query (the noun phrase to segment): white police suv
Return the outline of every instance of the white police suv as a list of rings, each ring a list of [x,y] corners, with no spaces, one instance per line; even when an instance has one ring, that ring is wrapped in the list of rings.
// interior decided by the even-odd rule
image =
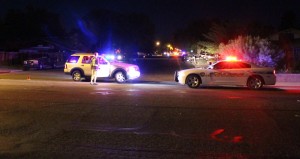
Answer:
[[[139,67],[137,65],[116,61],[110,61],[105,58],[105,56],[99,56],[97,60],[98,62],[99,69],[97,72],[97,77],[102,78],[113,78],[119,83],[123,83],[127,81],[128,80],[134,79],[139,77],[140,75]],[[75,53],[77,54],[72,54],[65,63],[64,72],[71,75],[73,80],[76,81],[81,81],[82,78],[90,78],[91,76],[91,60],[94,55],[95,54],[89,53]]]
[[[250,89],[260,89],[264,85],[275,85],[276,81],[275,70],[272,68],[264,67],[260,67],[256,65],[249,63],[241,61],[233,60],[235,61],[219,61],[209,66],[205,69],[197,68],[188,69],[177,71],[175,71],[175,81],[181,84],[187,84],[191,88],[196,88],[202,85],[216,85],[220,86],[224,85],[239,86],[246,86]]]

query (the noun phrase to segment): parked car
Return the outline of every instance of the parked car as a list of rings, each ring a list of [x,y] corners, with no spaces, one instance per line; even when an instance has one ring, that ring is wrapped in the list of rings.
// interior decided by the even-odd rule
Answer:
[[[191,88],[196,88],[202,85],[229,85],[242,86],[246,86],[251,89],[260,89],[264,85],[275,85],[276,81],[275,70],[272,68],[264,67],[260,67],[256,65],[249,63],[241,61],[219,61],[209,66],[205,69],[197,68],[188,69],[177,71],[175,73],[175,81],[183,85],[187,84]]]
[[[100,78],[109,78],[114,79],[119,83],[123,83],[127,81],[128,80],[134,79],[139,77],[140,75],[139,67],[137,65],[131,64],[126,63],[118,61],[110,61],[103,56],[99,56],[97,60],[100,68],[97,72],[97,76]],[[91,58],[95,55],[91,53],[77,53],[72,55],[71,55],[65,64],[64,72],[71,75],[73,80],[76,81],[81,81],[82,78],[90,78],[91,74]]]
[[[39,58],[26,60],[23,62],[23,70],[26,71],[32,68],[36,69],[40,69],[41,71],[41,69],[54,68],[61,68],[59,67],[63,68],[63,63],[53,58],[47,57],[43,57]]]

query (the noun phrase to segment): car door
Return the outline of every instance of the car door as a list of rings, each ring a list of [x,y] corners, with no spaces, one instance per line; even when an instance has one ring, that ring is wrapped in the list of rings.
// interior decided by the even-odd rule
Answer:
[[[220,62],[214,65],[209,74],[209,78],[210,82],[209,82],[210,84],[221,85],[232,83],[230,77],[230,71],[231,71],[229,63],[224,61],[225,62]]]
[[[210,75],[211,80],[213,80],[214,84],[221,85],[244,85],[246,82],[248,76],[247,74],[247,70],[252,66],[243,62],[235,61],[225,61],[227,62],[222,62],[218,65],[216,65],[214,66],[213,71]]]
[[[100,77],[109,77],[110,75],[111,66],[109,61],[103,57],[101,55],[97,60],[99,68],[97,72],[97,76]]]
[[[237,61],[239,62],[236,62],[232,63],[231,69],[230,73],[231,71],[231,77],[230,77],[232,82],[234,83],[232,84],[239,85],[245,85],[247,81],[248,77],[250,73],[250,71],[251,65],[243,62]]]
[[[91,60],[92,56],[82,56],[82,58],[80,62],[81,63],[80,66],[84,72],[85,76],[91,76]]]

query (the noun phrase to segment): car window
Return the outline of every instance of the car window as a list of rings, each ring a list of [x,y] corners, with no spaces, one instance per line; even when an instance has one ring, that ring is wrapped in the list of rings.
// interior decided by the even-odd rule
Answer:
[[[77,63],[80,56],[72,56],[66,61],[69,63]]]
[[[238,69],[251,68],[251,65],[243,62],[235,62],[233,63],[232,64],[232,69]]]
[[[216,69],[228,69],[229,67],[228,63],[226,62],[220,62],[216,64],[215,64],[213,68]]]
[[[213,69],[221,69],[221,65],[223,65],[221,63],[223,62],[218,62],[220,63],[216,63],[213,67]]]
[[[251,68],[251,64],[243,63],[241,63],[241,67],[244,68]]]
[[[91,58],[88,56],[83,56],[82,61],[82,63],[87,64],[91,63]]]
[[[238,69],[251,68],[251,65],[243,62],[220,62],[216,64],[215,64],[213,68],[216,69]]]
[[[98,59],[98,63],[101,64],[108,64],[107,60],[100,56]]]

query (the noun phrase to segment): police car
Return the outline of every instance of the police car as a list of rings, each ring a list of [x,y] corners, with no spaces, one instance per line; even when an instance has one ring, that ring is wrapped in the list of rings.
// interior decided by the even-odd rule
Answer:
[[[187,69],[178,71],[175,71],[175,81],[181,84],[186,85],[191,88],[196,88],[202,85],[211,85],[216,86],[216,85],[220,86],[224,85],[239,86],[246,86],[250,89],[260,89],[264,85],[275,85],[276,81],[275,70],[272,68],[264,67],[260,67],[256,65],[249,63],[241,61],[235,60],[226,60],[222,61],[219,61],[211,65],[204,69],[198,68]]]
[[[113,78],[119,83],[123,83],[127,81],[128,80],[134,79],[139,77],[140,75],[139,67],[137,65],[116,61],[111,61],[105,58],[104,54],[103,56],[99,56],[97,60],[98,62],[99,69],[97,72],[97,77],[104,78],[109,78],[113,79]],[[68,59],[65,64],[64,71],[64,73],[69,74],[71,75],[73,80],[76,81],[81,81],[82,78],[90,78],[91,76],[91,60],[94,55],[95,54],[89,53],[75,53],[77,54],[72,54]]]

